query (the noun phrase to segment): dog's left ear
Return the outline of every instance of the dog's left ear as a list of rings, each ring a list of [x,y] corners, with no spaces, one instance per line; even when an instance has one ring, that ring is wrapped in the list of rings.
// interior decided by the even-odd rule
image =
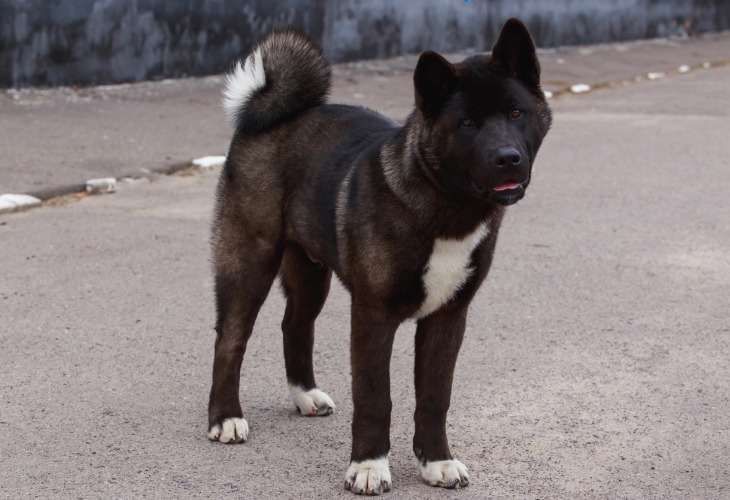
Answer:
[[[499,38],[492,51],[493,62],[503,71],[526,84],[529,88],[540,89],[540,66],[536,54],[535,46],[529,32],[522,22],[512,17],[505,24]]]
[[[458,86],[459,78],[456,67],[436,52],[428,51],[421,54],[414,73],[414,82],[417,106],[426,116],[430,116],[438,112],[449,97]]]

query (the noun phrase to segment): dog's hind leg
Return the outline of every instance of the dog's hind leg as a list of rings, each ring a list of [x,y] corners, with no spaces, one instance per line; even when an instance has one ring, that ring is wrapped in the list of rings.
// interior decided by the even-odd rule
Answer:
[[[290,245],[285,249],[280,270],[281,274],[282,287],[287,298],[287,304],[282,326],[284,338],[284,351],[287,379],[291,396],[295,405],[303,416],[330,415],[336,406],[328,395],[317,388],[313,371],[312,356],[314,337],[314,323],[322,308],[328,295],[332,273],[331,269],[310,259],[302,248],[297,245]]]
[[[226,443],[246,442],[249,426],[243,416],[239,396],[240,372],[244,354],[259,310],[266,298],[277,273],[281,259],[280,245],[256,240],[241,243],[238,239],[219,241],[214,251],[215,270],[215,289],[218,317],[217,321],[213,378],[209,406],[209,439]]]

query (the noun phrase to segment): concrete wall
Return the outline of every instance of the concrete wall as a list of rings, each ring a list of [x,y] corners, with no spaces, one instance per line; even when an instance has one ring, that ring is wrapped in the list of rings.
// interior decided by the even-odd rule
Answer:
[[[326,0],[0,0],[0,87],[37,85],[96,84],[216,73],[226,70],[234,59],[245,54],[252,43],[274,25],[297,24],[322,44],[329,58],[335,61],[382,57],[425,50],[454,51],[466,49],[489,50],[506,18],[515,16],[525,20],[539,46],[569,45],[666,36],[679,32],[685,20],[690,19],[696,32],[730,30],[730,0]]]

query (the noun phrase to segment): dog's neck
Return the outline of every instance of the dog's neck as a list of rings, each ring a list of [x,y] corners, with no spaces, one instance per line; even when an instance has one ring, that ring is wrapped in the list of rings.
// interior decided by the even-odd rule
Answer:
[[[466,199],[462,196],[457,197],[446,190],[432,175],[434,165],[438,166],[440,161],[434,152],[422,146],[431,142],[427,136],[428,132],[425,128],[415,125],[413,121],[420,119],[414,114],[408,118],[406,125],[399,132],[396,140],[382,147],[380,154],[380,162],[385,180],[390,190],[410,212],[415,225],[433,233],[437,237],[456,238],[472,232],[478,225],[487,222],[500,224],[504,211],[504,207]]]

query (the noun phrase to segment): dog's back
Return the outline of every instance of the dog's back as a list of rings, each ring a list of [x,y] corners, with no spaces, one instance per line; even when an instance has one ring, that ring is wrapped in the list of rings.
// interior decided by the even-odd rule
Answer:
[[[368,155],[377,162],[381,144],[397,132],[397,124],[369,109],[354,106],[325,104],[331,83],[331,70],[320,49],[305,35],[291,27],[271,32],[244,62],[236,65],[226,81],[223,104],[235,132],[219,187],[217,222],[225,226],[227,220],[235,220],[238,227],[261,235],[266,234],[272,242],[280,238],[307,239],[310,257],[325,262],[335,270],[339,270],[334,219],[338,192],[349,170],[361,164]],[[215,227],[215,233],[230,233],[231,227]],[[219,216],[228,212],[235,214],[230,217]],[[279,218],[288,221],[283,225],[278,223]]]

